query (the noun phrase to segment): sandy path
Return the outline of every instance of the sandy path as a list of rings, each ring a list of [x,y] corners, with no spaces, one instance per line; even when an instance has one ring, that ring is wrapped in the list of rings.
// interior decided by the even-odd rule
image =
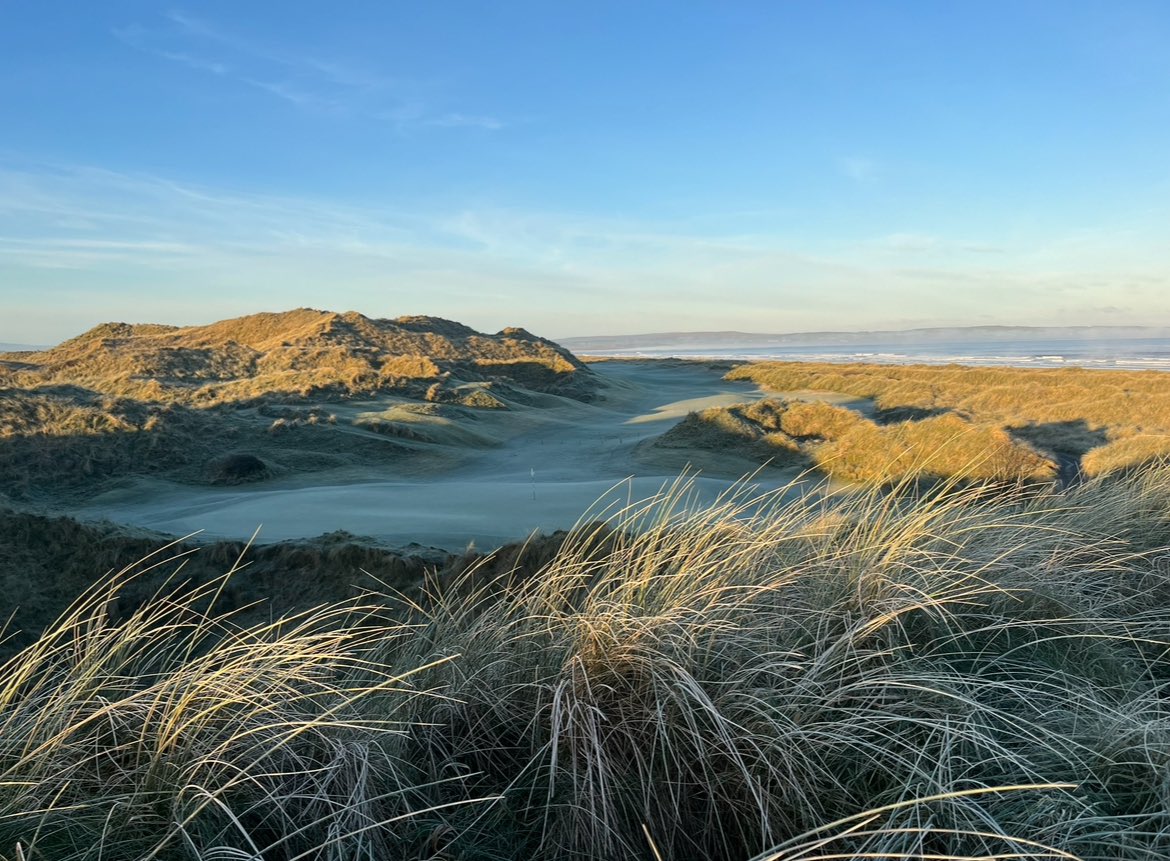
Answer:
[[[742,402],[765,396],[755,384],[723,381],[719,372],[697,365],[683,366],[664,363],[609,362],[592,366],[607,381],[605,396],[593,405],[558,398],[555,406],[500,417],[500,421],[524,421],[524,428],[498,447],[480,451],[461,467],[425,480],[392,479],[308,485],[309,475],[292,484],[249,488],[200,488],[152,483],[100,499],[75,514],[82,517],[98,517],[175,534],[203,533],[217,537],[246,538],[260,525],[263,541],[310,536],[341,529],[401,546],[413,542],[459,551],[472,542],[483,548],[523,538],[536,530],[547,532],[571,526],[603,496],[610,509],[654,495],[677,475],[667,470],[639,464],[632,455],[636,444],[662,433],[692,410]],[[732,485],[729,480],[701,477],[695,483],[697,504],[707,504]],[[769,489],[780,484],[778,477],[761,485]]]

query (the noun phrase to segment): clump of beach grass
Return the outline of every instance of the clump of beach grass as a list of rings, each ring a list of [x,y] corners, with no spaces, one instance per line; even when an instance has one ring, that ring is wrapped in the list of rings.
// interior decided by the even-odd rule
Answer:
[[[210,595],[160,600],[122,622],[110,622],[103,600],[86,599],[55,629],[7,665],[0,712],[0,853],[20,841],[27,858],[156,858],[735,859],[1156,859],[1170,854],[1170,602],[1170,473],[1153,471],[1064,490],[984,485],[905,486],[897,492],[752,496],[745,489],[699,508],[684,483],[601,524],[590,517],[534,576],[473,567],[456,580],[435,581],[400,619],[357,607],[329,608],[257,629],[238,630],[207,608]]]
[[[880,412],[918,411],[928,414],[954,412],[978,424],[994,425],[1028,441],[1050,453],[1085,455],[1085,471],[1090,474],[1124,471],[1170,457],[1170,375],[1163,372],[1070,368],[969,367],[954,365],[890,365],[855,363],[759,362],[734,367],[725,377],[730,380],[749,380],[777,391],[813,390],[834,392],[871,400]],[[1091,451],[1104,444],[1106,451]]]
[[[245,628],[214,608],[225,579],[187,589],[177,582],[125,618],[118,618],[118,596],[127,584],[125,572],[90,589],[50,630],[0,668],[0,856],[28,861],[79,859],[385,859],[390,851],[387,841],[414,813],[409,764],[396,761],[383,740],[404,730],[396,714],[404,701],[419,694],[409,683],[410,672],[369,662],[371,646],[404,633],[402,627],[379,624],[376,608],[354,603],[339,604]],[[377,698],[377,708],[362,707]]]
[[[929,477],[982,480],[1043,482],[1055,479],[1056,464],[1026,443],[1014,438],[1007,431],[989,424],[975,424],[952,414],[945,414],[920,420],[881,425],[865,420],[860,421],[838,437],[817,447],[814,454],[817,465],[827,474],[850,481],[869,483],[898,483],[910,478]]]
[[[503,857],[592,858],[938,858],[1017,857],[1152,858],[1169,849],[1170,712],[1161,693],[1168,680],[1169,580],[1149,541],[1168,538],[1165,518],[1154,515],[1149,502],[1168,493],[1165,477],[1143,489],[1091,486],[1071,495],[1021,490],[989,500],[987,488],[942,488],[918,498],[885,494],[791,501],[729,499],[712,509],[667,515],[673,499],[630,514],[637,528],[596,534],[587,530],[539,575],[501,593],[460,589],[422,614],[418,635],[396,641],[386,654],[410,664],[453,649],[462,657],[421,674],[425,685],[448,694],[445,701],[413,700],[414,756],[434,777],[454,771],[468,776],[430,799],[437,805],[472,795],[498,794],[505,800],[486,810],[453,809],[447,822],[454,844],[472,854],[486,845],[512,847]],[[823,825],[878,807],[888,808],[848,834],[818,832]],[[790,842],[811,831],[819,835],[797,853]],[[1024,784],[1063,788],[991,791]]]
[[[729,407],[714,407],[691,414],[655,441],[656,448],[694,448],[703,452],[734,452],[768,466],[814,468],[836,479],[862,484],[895,485],[912,480],[962,480],[1012,482],[1049,482],[1056,478],[1057,464],[1025,441],[992,424],[974,422],[954,414],[931,415],[925,418],[878,424],[853,409],[822,403],[810,403],[773,398]]]

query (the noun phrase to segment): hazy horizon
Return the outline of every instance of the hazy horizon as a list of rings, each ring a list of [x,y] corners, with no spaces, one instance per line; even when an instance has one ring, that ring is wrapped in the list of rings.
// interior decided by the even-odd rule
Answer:
[[[923,326],[904,329],[833,329],[781,332],[747,331],[731,329],[709,330],[705,329],[633,332],[623,335],[606,335],[599,333],[584,335],[557,336],[544,332],[533,332],[538,336],[561,342],[576,349],[587,343],[638,341],[649,338],[673,338],[692,339],[698,337],[733,339],[803,339],[821,336],[851,338],[857,336],[902,336],[929,332],[932,337],[940,337],[944,332],[962,336],[986,332],[1011,333],[1012,338],[1042,332],[1077,333],[1083,337],[1093,338],[1095,332],[1124,339],[1134,337],[1161,338],[1170,337],[1170,326],[1146,325],[1119,325],[1115,324],[1054,326],[1001,324],[973,325]],[[0,339],[0,352],[27,349],[47,349],[68,338],[49,343],[15,342]],[[173,324],[162,321],[136,321],[142,323],[160,323],[166,325],[203,325],[221,322],[216,319],[204,319],[190,324]],[[108,319],[73,333],[68,337],[76,337],[100,324],[131,322]],[[490,333],[504,328],[480,330]],[[316,309],[341,312],[336,309]]]
[[[1170,101],[1170,9],[1158,3],[925,4],[703,5],[646,4],[414,6],[357,3],[329,16],[310,4],[199,4],[198,9],[119,0],[99,5],[47,3],[10,9],[0,33],[0,97],[6,106],[0,151],[0,342],[52,344],[104,321],[192,323],[305,305],[383,316],[430,313],[489,331],[516,324],[550,337],[707,330],[798,332],[973,325],[1170,324]]]

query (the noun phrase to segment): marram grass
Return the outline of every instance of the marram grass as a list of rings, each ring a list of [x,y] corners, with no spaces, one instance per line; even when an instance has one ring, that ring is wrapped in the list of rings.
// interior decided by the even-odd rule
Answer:
[[[1170,377],[1158,371],[1128,371],[1076,368],[1028,368],[846,363],[760,362],[736,366],[725,378],[752,381],[776,391],[813,390],[832,391],[872,400],[879,412],[942,415],[973,423],[967,443],[976,444],[980,435],[1007,456],[1009,465],[1034,471],[1042,468],[1018,444],[1025,441],[1050,455],[1084,457],[1084,472],[1093,476],[1142,468],[1170,456]],[[851,470],[864,475],[882,467],[881,460],[865,459],[901,441],[910,441],[922,431],[911,423],[889,440],[882,440],[873,428],[855,432],[846,450],[861,458],[840,473],[846,478]],[[962,459],[963,442],[956,441],[954,455]]]
[[[1170,856],[1170,671],[1170,473],[1159,471],[1059,492],[951,487],[920,493],[755,499],[733,494],[708,510],[685,505],[686,486],[622,515],[626,528],[582,524],[555,560],[531,578],[476,574],[437,586],[407,614],[391,618],[380,602],[330,607],[245,630],[214,611],[216,583],[187,594],[177,587],[127,617],[117,615],[118,578],[91,591],[52,629],[0,671],[0,854],[10,859],[207,859],[769,859],[1160,859]]]

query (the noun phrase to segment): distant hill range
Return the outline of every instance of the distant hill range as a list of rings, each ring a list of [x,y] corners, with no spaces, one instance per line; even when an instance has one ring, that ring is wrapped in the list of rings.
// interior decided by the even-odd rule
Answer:
[[[1107,326],[1034,327],[1026,326],[973,326],[969,327],[941,327],[847,332],[831,331],[767,334],[732,331],[671,332],[628,335],[571,337],[559,339],[560,345],[579,353],[657,349],[683,349],[687,350],[753,348],[792,346],[891,345],[912,344],[916,345],[1000,342],[1007,343],[1040,340],[1120,340],[1158,338],[1170,338],[1170,327]]]
[[[105,323],[48,350],[0,355],[0,385],[23,387],[53,385],[83,386],[91,391],[154,402],[173,402],[206,405],[243,402],[266,396],[354,395],[393,390],[413,396],[431,389],[473,382],[511,383],[532,390],[577,395],[587,394],[592,374],[568,350],[519,328],[507,328],[495,334],[483,334],[456,322],[422,315],[377,320],[355,312],[338,313],[304,308],[280,313],[262,313],[201,326],[178,327],[158,324]]]
[[[0,352],[9,352],[36,351],[45,349],[45,347],[40,345],[34,345],[4,342],[0,342]]]

